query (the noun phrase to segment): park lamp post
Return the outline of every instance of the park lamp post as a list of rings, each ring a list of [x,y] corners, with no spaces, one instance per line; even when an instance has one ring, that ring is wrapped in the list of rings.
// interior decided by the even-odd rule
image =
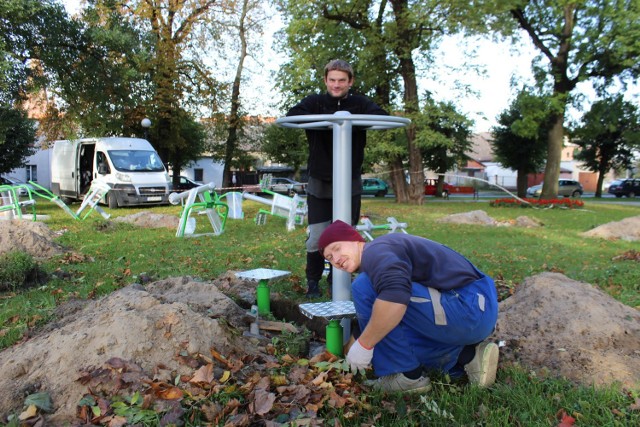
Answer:
[[[144,129],[144,136],[147,141],[148,139],[148,131],[152,124],[150,119],[145,117],[141,121],[141,125]]]

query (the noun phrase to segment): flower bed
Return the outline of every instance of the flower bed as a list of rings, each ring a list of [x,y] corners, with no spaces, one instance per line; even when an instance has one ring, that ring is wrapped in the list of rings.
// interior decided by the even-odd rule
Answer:
[[[490,206],[495,207],[518,207],[527,208],[531,207],[550,208],[561,208],[570,209],[581,208],[584,206],[584,202],[579,199],[566,198],[556,199],[543,199],[527,198],[523,199],[507,198],[500,198],[502,199],[497,199],[490,202]],[[522,200],[525,200],[524,204]]]

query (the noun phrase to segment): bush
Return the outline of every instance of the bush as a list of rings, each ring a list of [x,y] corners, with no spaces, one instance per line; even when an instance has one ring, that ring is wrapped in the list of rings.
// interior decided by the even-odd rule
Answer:
[[[17,251],[12,251],[7,253],[0,255],[0,291],[14,291],[17,289],[25,287],[28,282],[29,278],[33,276],[34,272],[37,271],[37,264],[31,255],[25,252]]]

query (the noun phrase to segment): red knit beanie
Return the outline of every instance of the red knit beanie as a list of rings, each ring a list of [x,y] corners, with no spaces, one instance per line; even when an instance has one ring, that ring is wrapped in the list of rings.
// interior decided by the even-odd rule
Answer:
[[[323,254],[325,248],[332,243],[340,241],[344,241],[365,242],[365,239],[358,233],[354,227],[340,220],[336,220],[326,228],[320,236],[318,244],[320,253]]]

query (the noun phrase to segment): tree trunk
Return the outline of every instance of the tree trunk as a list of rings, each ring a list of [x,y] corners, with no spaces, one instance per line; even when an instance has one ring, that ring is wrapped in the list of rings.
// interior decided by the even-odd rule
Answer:
[[[408,197],[406,180],[404,172],[404,166],[401,157],[396,156],[389,164],[390,168],[390,178],[392,186],[393,187],[396,200],[397,203],[407,203],[409,199]]]
[[[225,150],[225,157],[223,173],[223,187],[229,187],[231,183],[231,176],[230,169],[237,144],[237,136],[240,125],[240,117],[239,113],[240,107],[240,87],[244,61],[247,55],[247,46],[245,20],[248,12],[248,6],[249,0],[244,0],[242,6],[242,11],[239,22],[239,35],[241,43],[240,55],[232,88],[231,107],[229,118],[229,124],[228,133]]]
[[[552,199],[557,197],[558,191],[558,182],[560,174],[561,155],[562,153],[564,133],[563,125],[564,121],[564,114],[558,114],[554,116],[553,124],[548,134],[548,150],[545,168],[542,193],[540,199]]]
[[[400,71],[404,84],[404,111],[410,116],[419,110],[418,88],[415,70],[415,66],[412,56],[415,35],[407,19],[409,13],[407,0],[391,0],[397,28],[397,43],[394,49],[400,64]],[[421,150],[415,145],[416,129],[415,124],[411,123],[406,130],[409,162],[409,177],[408,200],[410,204],[422,205],[424,199],[424,175]]]
[[[518,170],[517,173],[517,179],[516,183],[517,187],[516,193],[517,191],[517,196],[521,198],[525,198],[526,196],[526,192],[528,184],[528,173],[523,170]]]

